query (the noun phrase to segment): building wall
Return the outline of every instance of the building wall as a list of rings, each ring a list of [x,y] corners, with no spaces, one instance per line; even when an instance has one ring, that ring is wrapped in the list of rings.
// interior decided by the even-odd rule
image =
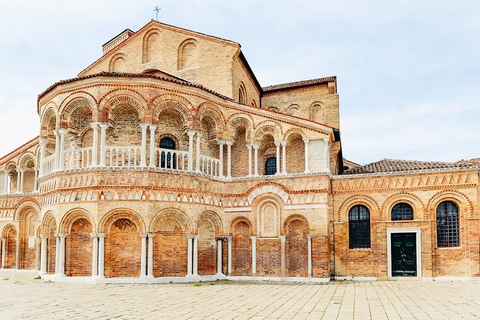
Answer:
[[[339,177],[333,180],[334,196],[334,233],[333,240],[335,244],[335,272],[336,276],[359,277],[379,277],[383,278],[388,276],[387,245],[387,228],[421,227],[421,250],[422,268],[421,272],[423,277],[470,277],[478,275],[478,208],[477,195],[478,175],[476,171],[460,171],[399,175],[360,175],[356,177]],[[451,247],[438,247],[437,242],[437,226],[436,207],[444,201],[452,201],[459,207],[459,230],[460,245]],[[370,212],[371,247],[362,249],[349,249],[349,224],[348,213],[351,208],[358,204],[366,206]],[[406,221],[391,221],[391,208],[398,203],[408,203],[414,208],[414,219]]]
[[[98,73],[102,71],[140,73],[149,69],[158,69],[192,82],[200,84],[226,96],[236,99],[233,91],[232,74],[232,59],[239,49],[239,45],[233,42],[203,35],[198,33],[165,25],[156,22],[152,22],[144,28],[140,30],[117,47],[104,55],[95,63],[80,73],[80,76]],[[186,42],[194,43],[195,48],[189,53],[193,61],[184,68],[179,65],[179,55]],[[115,59],[123,59],[123,62],[115,66]],[[149,37],[157,39],[149,42]]]
[[[267,92],[262,96],[262,108],[269,109],[307,119],[334,127],[335,128],[340,128],[339,115],[339,97],[336,91],[336,86],[334,82],[327,82],[329,83],[313,86],[281,90],[277,91]]]

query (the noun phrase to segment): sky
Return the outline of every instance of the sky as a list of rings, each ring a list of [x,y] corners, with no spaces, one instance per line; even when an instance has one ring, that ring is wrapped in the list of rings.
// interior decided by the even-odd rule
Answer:
[[[101,56],[101,46],[126,28],[137,31],[155,17],[154,6],[161,7],[158,21],[239,42],[243,52],[262,86],[336,75],[340,100],[340,129],[344,158],[362,164],[380,160],[384,158],[449,162],[480,157],[480,0],[445,1],[441,0],[299,0],[295,1],[263,0],[224,1],[216,0],[114,0],[85,0],[78,2],[61,0],[25,1],[0,0],[0,124],[0,158],[38,135],[40,129],[36,103],[38,95],[57,81],[76,77],[79,72]]]

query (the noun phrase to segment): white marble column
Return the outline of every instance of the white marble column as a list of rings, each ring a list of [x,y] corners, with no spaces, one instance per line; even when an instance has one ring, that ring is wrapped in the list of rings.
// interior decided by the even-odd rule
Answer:
[[[252,277],[255,277],[256,275],[256,245],[257,237],[255,236],[251,236],[252,244]]]
[[[90,126],[92,127],[93,133],[92,153],[92,162],[91,167],[96,167],[98,164],[98,133],[99,123],[91,123]]]
[[[309,145],[310,139],[306,138],[304,138],[303,141],[304,141],[305,155],[305,169],[304,173],[310,173],[309,166]]]
[[[231,153],[231,146],[233,145],[233,141],[226,141],[227,149],[227,178],[231,179],[229,178],[233,177],[231,175],[232,164]]]
[[[155,168],[155,133],[157,126],[155,125],[150,125],[149,130],[150,128],[150,155],[149,166],[153,168],[154,166]]]
[[[282,174],[285,175],[287,174],[286,167],[286,149],[287,141],[281,141],[282,151]]]
[[[55,147],[55,155],[54,168],[52,168],[52,171],[57,171],[59,167],[60,151],[60,134],[58,130],[54,130],[55,138],[56,138]]]
[[[154,278],[153,271],[153,262],[154,258],[153,253],[153,238],[155,237],[155,233],[148,233],[148,253],[147,274],[147,278]]]
[[[312,237],[311,235],[307,235],[308,254],[308,277],[312,277],[312,241]]]
[[[189,172],[193,171],[193,138],[196,132],[194,131],[188,131],[187,134],[189,138],[189,153],[188,166],[188,170]]]
[[[227,266],[227,275],[230,276],[231,276],[232,272],[232,244],[233,236],[227,236],[226,238],[228,242],[228,249]]]
[[[200,165],[201,145],[201,137],[204,135],[200,132],[196,132],[196,172],[201,172],[200,169]]]
[[[99,124],[101,130],[100,145],[100,164],[98,164],[102,167],[105,167],[106,163],[106,131],[108,127],[108,124],[104,123],[100,123],[102,124]]]
[[[222,274],[222,269],[223,263],[222,265],[223,257],[223,240],[221,239],[217,239],[217,273],[218,275]]]
[[[37,167],[32,168],[34,169],[35,176],[34,179],[35,179],[34,182],[34,188],[33,192],[37,192],[39,191],[38,184],[39,172],[39,168]]]
[[[36,256],[35,254],[36,260],[35,258],[36,264],[36,268],[34,268],[38,271],[40,271],[40,266],[41,248],[41,238],[35,238],[35,242]]]
[[[47,272],[47,242],[48,238],[46,235],[42,235],[41,242],[41,246],[40,265],[40,274],[46,274]]]
[[[254,176],[258,176],[258,157],[259,145],[257,144],[253,144],[255,145],[252,145],[254,149]]]
[[[193,268],[192,272],[194,276],[198,276],[198,243],[199,235],[193,235]]]
[[[48,142],[46,139],[41,139],[40,142],[40,147],[39,172],[39,176],[41,177],[45,174],[43,173],[44,167],[44,162],[45,156],[46,146]]]
[[[98,237],[96,233],[90,233],[90,235],[92,239],[92,277],[97,277],[98,275]]]
[[[1,238],[2,246],[2,256],[1,265],[1,269],[3,269],[5,268],[6,252],[6,238]]]
[[[56,242],[55,249],[55,274],[57,274],[59,273],[60,259],[60,237],[58,233],[54,233]]]
[[[251,177],[252,175],[252,151],[253,145],[251,144],[247,144],[246,146],[248,150],[248,177]]]
[[[145,167],[146,165],[146,147],[147,141],[146,143],[147,138],[146,136],[147,132],[148,124],[142,123],[140,124],[141,130],[141,154],[140,165],[141,167]]]
[[[326,172],[330,172],[330,161],[329,146],[329,142],[330,138],[328,136],[323,138],[324,144],[325,162],[325,170]]]
[[[17,188],[16,193],[23,193],[23,186],[22,188],[23,180],[23,169],[18,168],[16,169],[17,173]]]
[[[186,235],[187,241],[187,276],[191,276],[193,273],[192,274],[193,268],[193,261],[192,263],[193,255],[193,236],[195,235],[188,234]]]
[[[216,142],[218,143],[219,147],[219,175],[220,177],[224,177],[223,170],[223,154],[224,156],[223,148],[225,144],[225,140],[223,140],[217,139]]]
[[[279,175],[280,173],[280,148],[281,144],[280,141],[275,141],[274,143],[276,147],[276,175]]]
[[[64,170],[64,158],[65,144],[65,140],[67,132],[67,129],[62,128],[58,130],[58,131],[60,135],[60,147],[58,163],[58,170],[60,171]]]
[[[279,236],[281,243],[281,277],[286,277],[286,237],[285,235],[281,235]]]
[[[98,248],[99,252],[98,257],[99,261],[98,266],[98,277],[101,278],[105,278],[104,268],[105,264],[105,241],[106,233],[97,233],[97,235],[99,239],[99,244]]]
[[[15,239],[16,243],[16,253],[15,255],[16,269],[20,269],[20,238],[16,237]]]
[[[3,172],[5,180],[4,178],[4,192],[5,194],[9,194],[10,193],[9,182],[9,174],[7,170],[5,169]]]
[[[66,254],[65,250],[66,244],[66,238],[68,234],[66,233],[61,233],[59,234],[60,238],[60,242],[59,261],[60,261],[59,268],[59,275],[61,276],[65,276],[65,266]]]
[[[147,237],[147,233],[140,233],[141,241],[141,263],[140,278],[146,277],[146,264],[147,254],[146,250],[147,242],[146,243]]]

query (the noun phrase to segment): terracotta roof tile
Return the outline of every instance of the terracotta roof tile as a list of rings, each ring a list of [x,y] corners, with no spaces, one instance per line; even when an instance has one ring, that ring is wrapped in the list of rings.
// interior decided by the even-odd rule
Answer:
[[[162,80],[176,83],[190,86],[202,89],[208,92],[218,96],[226,100],[232,100],[232,99],[214,91],[203,86],[177,77],[162,71],[158,71],[165,73],[165,76],[157,75],[149,73],[130,73],[108,72],[104,71],[99,73],[59,81],[52,85],[48,88],[42,93],[38,97],[38,102],[45,95],[51,91],[56,87],[63,84],[69,83],[91,78],[100,77],[118,77],[141,78],[150,78]]]
[[[405,160],[386,159],[364,165],[345,171],[344,174],[352,174],[375,173],[381,173],[401,171],[408,171],[421,170],[436,169],[479,166],[480,164],[480,159],[477,159],[477,162],[470,160],[465,162],[464,160],[452,163],[443,162],[425,161]]]
[[[262,88],[264,92],[264,93],[274,91],[288,89],[296,88],[300,87],[316,85],[331,82],[335,82],[336,80],[336,76],[330,76],[332,77],[327,77],[308,80],[301,81],[282,84],[275,85],[264,87]]]

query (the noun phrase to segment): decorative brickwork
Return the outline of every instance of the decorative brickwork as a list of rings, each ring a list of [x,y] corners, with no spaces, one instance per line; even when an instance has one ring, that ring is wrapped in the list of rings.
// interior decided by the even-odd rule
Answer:
[[[81,218],[73,222],[69,234],[66,239],[66,253],[65,274],[68,276],[91,276],[92,268],[92,254],[93,242],[90,234],[92,231],[92,227],[90,223],[87,219]]]
[[[136,32],[126,31],[105,45],[104,55],[74,78],[57,82],[39,95],[37,109],[40,121],[40,135],[0,159],[0,227],[5,268],[38,269],[45,279],[64,281],[139,282],[193,281],[241,277],[301,278],[307,281],[324,281],[332,277],[381,279],[402,274],[422,278],[480,277],[479,202],[479,159],[451,163],[393,160],[386,159],[361,166],[344,159],[339,132],[339,100],[336,76],[261,87],[246,60],[238,43],[152,21]],[[458,210],[454,220],[439,216],[436,212],[446,204]],[[392,218],[392,209],[399,205],[412,209],[400,219]],[[415,250],[416,257],[407,261],[396,248]],[[416,270],[402,270],[406,262]]]
[[[232,274],[236,276],[248,276],[252,274],[252,251],[251,247],[252,245],[250,237],[251,235],[250,225],[243,221],[240,221],[235,224],[234,229],[233,241],[234,253],[232,268]]]

